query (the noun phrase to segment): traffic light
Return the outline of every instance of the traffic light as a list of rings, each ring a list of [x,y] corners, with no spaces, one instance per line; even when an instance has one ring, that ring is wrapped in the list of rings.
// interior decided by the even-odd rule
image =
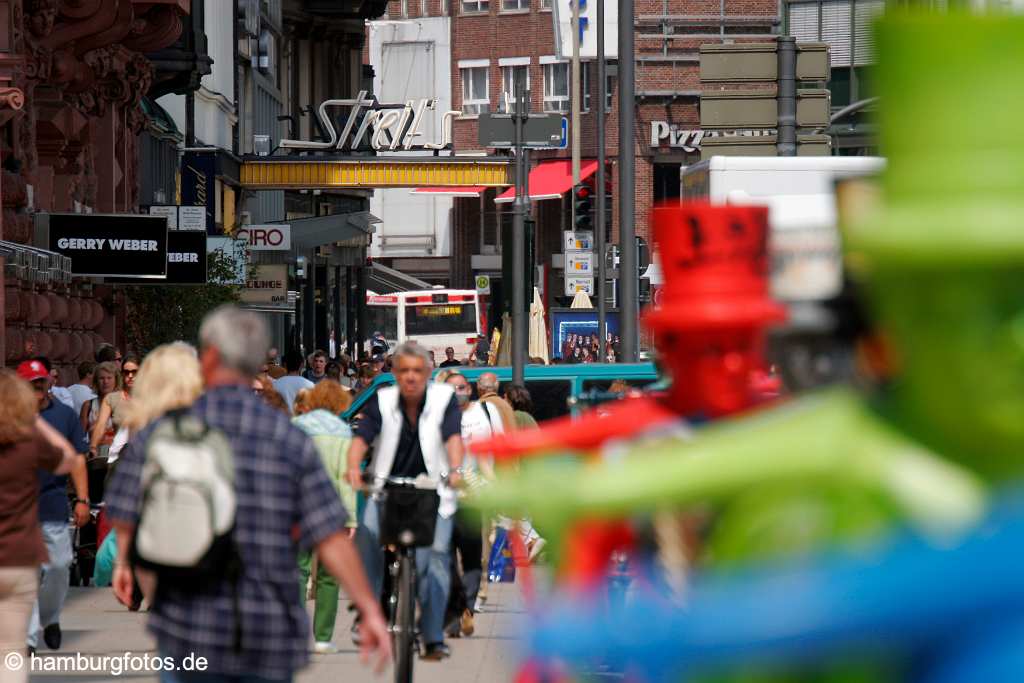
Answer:
[[[591,213],[592,209],[591,196],[591,190],[588,186],[580,184],[574,187],[573,192],[574,212],[574,222],[573,229],[576,231],[591,231],[592,223]]]

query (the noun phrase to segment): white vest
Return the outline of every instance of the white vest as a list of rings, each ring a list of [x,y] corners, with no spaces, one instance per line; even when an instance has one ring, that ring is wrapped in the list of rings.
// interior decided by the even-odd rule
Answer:
[[[451,385],[431,383],[427,387],[426,402],[417,427],[424,463],[429,477],[437,482],[449,472],[448,456],[441,433],[445,411],[455,393]],[[378,408],[382,419],[381,427],[371,467],[377,477],[389,477],[395,459],[402,429],[403,418],[399,402],[399,390],[397,386],[391,386],[377,391]],[[440,500],[439,515],[449,519],[457,509],[455,491],[441,484],[438,489]]]

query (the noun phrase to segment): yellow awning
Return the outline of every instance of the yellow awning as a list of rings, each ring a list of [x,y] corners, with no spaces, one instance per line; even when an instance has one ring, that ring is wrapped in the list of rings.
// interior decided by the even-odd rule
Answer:
[[[468,159],[432,158],[383,159],[379,158],[330,160],[285,160],[262,158],[244,160],[241,166],[241,184],[246,190],[294,189],[371,188],[402,188],[460,186],[477,186],[500,187],[511,185],[512,168],[508,160],[481,157]]]

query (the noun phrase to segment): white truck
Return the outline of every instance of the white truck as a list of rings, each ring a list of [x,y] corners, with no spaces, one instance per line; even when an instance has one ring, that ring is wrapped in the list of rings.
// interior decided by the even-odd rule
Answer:
[[[874,157],[730,157],[716,156],[681,170],[681,200],[703,200],[715,204],[768,205],[770,226],[769,245],[772,297],[786,305],[789,313],[787,324],[773,330],[768,340],[768,356],[792,392],[851,378],[854,374],[854,342],[861,309],[856,296],[844,289],[841,242],[837,224],[836,183],[840,180],[881,174],[885,167],[886,159]]]
[[[838,180],[880,174],[885,168],[885,159],[877,157],[715,157],[681,169],[681,201],[702,200],[715,204],[768,205],[770,214],[771,291],[774,298],[784,302],[807,302],[827,300],[837,296],[842,288],[842,265],[835,199],[835,185]]]

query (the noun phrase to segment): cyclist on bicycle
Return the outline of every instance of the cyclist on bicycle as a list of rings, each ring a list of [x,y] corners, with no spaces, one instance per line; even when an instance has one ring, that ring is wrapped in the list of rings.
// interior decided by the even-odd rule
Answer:
[[[394,353],[395,386],[382,389],[365,407],[348,453],[348,478],[353,487],[362,488],[361,464],[371,445],[377,442],[369,470],[377,477],[414,477],[426,475],[439,484],[440,501],[432,546],[417,548],[418,594],[421,606],[420,630],[424,659],[442,660],[451,654],[444,642],[444,618],[450,585],[450,546],[456,503],[454,488],[460,481],[464,450],[461,435],[461,412],[452,387],[428,382],[430,375],[429,353],[413,341],[398,346]],[[384,556],[380,541],[380,510],[376,501],[369,500],[357,530],[356,542],[372,588],[380,595],[384,572]]]

